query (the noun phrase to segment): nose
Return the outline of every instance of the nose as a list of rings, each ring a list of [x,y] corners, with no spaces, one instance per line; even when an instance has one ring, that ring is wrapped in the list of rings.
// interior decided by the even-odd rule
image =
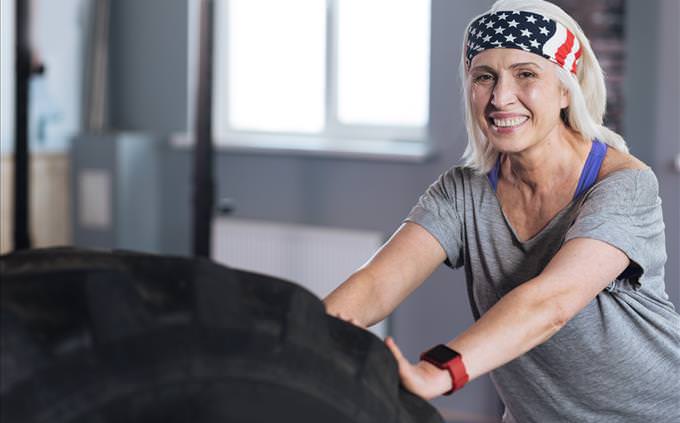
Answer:
[[[493,89],[491,103],[496,109],[502,109],[506,106],[513,104],[516,101],[515,88],[512,78],[509,78],[499,75]]]

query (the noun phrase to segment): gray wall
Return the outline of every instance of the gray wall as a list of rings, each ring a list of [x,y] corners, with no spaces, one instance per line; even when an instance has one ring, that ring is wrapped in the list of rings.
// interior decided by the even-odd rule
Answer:
[[[673,160],[680,155],[680,44],[680,30],[677,23],[680,18],[680,0],[662,0],[646,1],[628,0],[626,4],[626,47],[625,116],[624,124],[625,136],[632,153],[653,167],[659,181],[665,221],[668,256],[666,267],[666,280],[667,290],[677,309],[680,307],[680,172],[673,167]]]
[[[492,0],[433,0],[432,15],[431,135],[439,153],[423,164],[286,155],[219,153],[216,162],[217,195],[236,200],[235,216],[340,227],[378,230],[388,234],[396,228],[425,187],[442,171],[458,162],[463,150],[465,138],[457,72],[461,33],[468,19],[488,8]],[[112,2],[111,123],[114,128],[166,134],[186,128],[187,103],[186,88],[187,5],[181,0],[117,0]],[[464,273],[441,268],[398,308],[392,319],[393,335],[411,360],[424,348],[452,338],[472,322],[464,286]],[[673,0],[638,1],[630,0],[628,25],[636,32],[628,34],[628,43],[644,46],[626,50],[634,55],[628,63],[632,79],[628,81],[631,112],[626,114],[626,125],[633,152],[653,163],[659,146],[652,141],[656,122],[653,107],[660,107],[659,90],[647,90],[650,77],[644,70],[661,55],[642,40],[659,39],[662,34],[654,22]],[[164,253],[188,254],[190,244],[191,158],[190,151],[167,147],[162,164],[163,182],[161,228],[161,245]],[[482,378],[454,396],[436,400],[437,405],[477,414],[497,415],[499,403],[487,378]],[[643,61],[638,61],[640,55],[650,55]],[[677,113],[667,118],[677,120]]]
[[[680,26],[680,0],[663,0],[661,4],[659,39],[660,51],[656,91],[658,95],[659,112],[655,115],[657,132],[655,137],[657,141],[655,166],[660,182],[660,194],[663,199],[667,236],[667,246],[669,253],[669,259],[666,268],[666,280],[668,284],[669,293],[677,308],[680,308],[680,42]]]
[[[183,131],[186,127],[187,96],[186,89],[187,80],[186,73],[188,44],[187,17],[187,0],[110,0],[110,13],[109,112],[110,127],[115,130],[142,131],[158,134],[166,134],[173,131]]]

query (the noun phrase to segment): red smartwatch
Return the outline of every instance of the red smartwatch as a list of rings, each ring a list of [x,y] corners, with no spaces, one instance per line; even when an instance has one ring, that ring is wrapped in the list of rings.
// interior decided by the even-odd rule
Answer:
[[[440,344],[421,354],[420,359],[430,363],[441,369],[447,369],[450,374],[452,382],[452,389],[443,395],[449,395],[462,387],[468,382],[469,378],[460,354],[446,345]]]

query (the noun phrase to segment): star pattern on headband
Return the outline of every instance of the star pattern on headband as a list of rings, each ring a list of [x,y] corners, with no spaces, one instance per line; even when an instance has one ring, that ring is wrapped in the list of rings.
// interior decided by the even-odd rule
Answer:
[[[521,11],[499,11],[485,16],[472,23],[468,38],[466,57],[470,60],[477,53],[489,48],[500,47],[517,48],[543,56],[541,48],[545,43],[556,31],[556,24],[551,20],[534,13]]]

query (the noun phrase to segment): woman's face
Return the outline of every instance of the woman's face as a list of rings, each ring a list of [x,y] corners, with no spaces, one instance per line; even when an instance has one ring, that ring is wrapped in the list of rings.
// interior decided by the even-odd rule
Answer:
[[[517,49],[497,48],[481,52],[473,58],[468,74],[473,115],[477,123],[486,137],[498,151],[506,153],[517,153],[558,135],[560,128],[565,127],[560,117],[560,110],[568,106],[568,94],[559,81],[554,64],[543,57]]]

